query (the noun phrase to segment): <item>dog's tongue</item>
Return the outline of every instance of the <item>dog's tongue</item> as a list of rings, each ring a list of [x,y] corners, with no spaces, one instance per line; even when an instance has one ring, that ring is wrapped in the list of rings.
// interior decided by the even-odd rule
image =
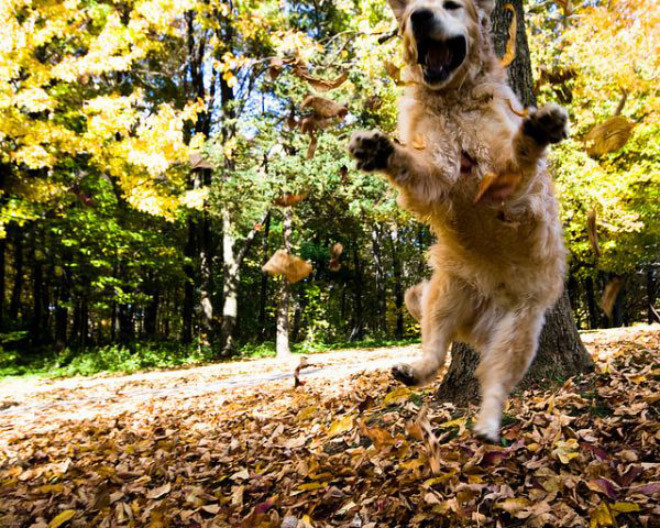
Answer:
[[[433,69],[440,69],[448,65],[451,61],[452,57],[452,53],[449,48],[449,47],[441,43],[437,43],[429,47],[427,55],[427,66]]]

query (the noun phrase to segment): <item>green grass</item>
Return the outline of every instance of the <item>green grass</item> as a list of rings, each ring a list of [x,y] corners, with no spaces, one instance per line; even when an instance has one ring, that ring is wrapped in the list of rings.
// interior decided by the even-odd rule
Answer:
[[[113,345],[80,350],[67,349],[59,353],[50,348],[28,351],[0,349],[0,378],[22,376],[53,377],[88,376],[101,373],[130,373],[136,371],[208,363],[219,359],[211,348],[192,344],[186,345],[176,342],[136,342],[130,348]],[[404,345],[419,342],[419,338],[404,340],[370,340],[327,344],[323,343],[300,343],[292,344],[292,352],[299,354],[311,354],[351,348],[365,349]],[[271,357],[275,357],[275,343],[268,342],[260,344],[248,344],[242,347],[239,352],[232,360]]]

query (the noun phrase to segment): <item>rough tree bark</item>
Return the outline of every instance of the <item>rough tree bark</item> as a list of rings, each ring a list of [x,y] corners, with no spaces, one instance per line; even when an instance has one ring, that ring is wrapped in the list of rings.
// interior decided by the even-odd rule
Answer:
[[[546,316],[546,323],[541,334],[539,350],[535,361],[520,386],[525,386],[541,379],[558,380],[593,368],[593,363],[581,341],[573,318],[567,293],[564,292],[558,303]],[[532,106],[537,103],[532,89],[533,81],[529,51],[525,30],[523,0],[499,0],[492,16],[493,33],[496,52],[501,56],[505,49],[512,15],[502,7],[509,1],[513,4],[517,15],[516,58],[508,69],[509,83],[525,106]],[[439,398],[461,404],[475,401],[478,394],[478,382],[474,376],[474,371],[478,363],[478,354],[469,347],[461,343],[454,343],[452,347],[450,367],[437,393]]]
[[[278,304],[276,326],[276,354],[278,359],[284,359],[289,357],[291,353],[289,343],[289,309],[290,285],[285,277],[281,277],[280,282],[278,296]],[[292,228],[293,212],[291,207],[285,207],[284,212],[283,229],[284,247],[287,252],[291,253],[291,234]]]

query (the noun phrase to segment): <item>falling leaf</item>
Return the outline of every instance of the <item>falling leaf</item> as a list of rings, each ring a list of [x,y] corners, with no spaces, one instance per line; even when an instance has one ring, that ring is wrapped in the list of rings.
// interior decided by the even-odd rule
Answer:
[[[285,276],[288,282],[293,283],[300,281],[309,275],[312,271],[312,266],[309,262],[305,261],[294,255],[292,255],[284,249],[279,249],[262,268],[263,271],[273,275],[280,275]]]
[[[620,150],[628,141],[636,124],[624,116],[619,115],[610,118],[595,126],[585,135],[584,140],[588,154],[594,157],[602,156]]]
[[[606,284],[601,301],[601,306],[608,319],[613,319],[613,311],[619,292],[623,286],[625,280],[621,277],[615,277]]]
[[[348,113],[347,107],[329,99],[318,96],[308,95],[300,105],[300,109],[310,109],[315,110],[316,114],[324,118],[344,117]]]
[[[517,15],[514,6],[510,3],[506,3],[502,8],[512,13],[512,19],[509,28],[509,34],[504,55],[500,59],[500,64],[506,68],[512,63],[515,58],[516,52],[517,21]]]

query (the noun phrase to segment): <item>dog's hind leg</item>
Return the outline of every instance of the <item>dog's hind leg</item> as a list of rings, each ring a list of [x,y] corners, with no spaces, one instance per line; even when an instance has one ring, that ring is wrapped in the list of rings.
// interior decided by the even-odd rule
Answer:
[[[422,347],[422,357],[412,364],[398,364],[393,367],[392,374],[398,380],[407,385],[421,385],[431,382],[440,368],[444,365],[448,348],[463,315],[464,310],[462,305],[464,296],[457,293],[451,279],[435,274],[429,283],[423,283],[424,292],[421,297],[423,302],[421,309]]]
[[[536,354],[540,332],[544,321],[543,311],[537,308],[529,308],[509,312],[503,316],[498,324],[489,344],[483,352],[481,362],[475,373],[480,380],[481,396],[481,406],[474,429],[476,434],[491,441],[497,441],[503,407],[510,392],[526,373]]]

